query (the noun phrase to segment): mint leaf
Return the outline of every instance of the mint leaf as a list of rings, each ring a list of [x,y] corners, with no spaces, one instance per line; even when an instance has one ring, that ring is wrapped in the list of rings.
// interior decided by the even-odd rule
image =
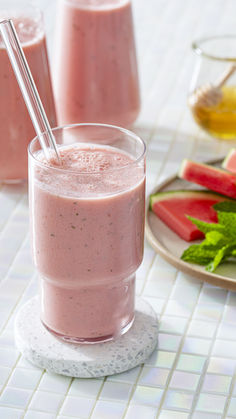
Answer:
[[[214,260],[207,264],[209,265],[206,266],[206,270],[210,272],[214,272],[218,265],[224,260],[228,257],[232,256],[232,251],[234,251],[236,246],[236,243],[233,243],[235,244],[223,246],[222,248],[218,250],[217,254],[215,255]]]
[[[218,231],[223,233],[226,232],[224,225],[220,225],[219,223],[208,223],[195,218],[190,216],[187,216],[187,217],[191,222],[197,226],[199,230],[206,234],[207,232],[214,231]]]
[[[216,211],[225,212],[236,213],[236,201],[221,201],[223,202],[219,202],[213,205],[213,207]]]
[[[181,257],[181,259],[187,262],[200,264],[201,265],[205,265],[209,263],[214,258],[216,254],[218,249],[212,248],[214,249],[209,249],[205,248],[203,243],[199,245],[192,245],[184,251]]]
[[[218,218],[218,222],[220,225],[224,225],[226,230],[227,230],[227,235],[231,237],[236,237],[236,202],[232,202],[224,201],[214,205],[213,207],[217,212]]]
[[[182,253],[181,259],[187,262],[194,263],[202,265],[206,265],[206,270],[213,273],[219,264],[231,257],[236,257],[236,201],[224,201],[216,204],[212,207],[217,211],[218,223],[209,223],[202,221],[190,216],[186,216],[191,222],[197,226],[199,230],[205,234],[205,239],[199,244],[192,245]]]
[[[202,243],[202,245],[207,246],[214,246],[217,248],[219,248],[223,246],[227,243],[228,243],[232,242],[232,238],[228,237],[221,233],[222,232],[212,230],[212,231],[207,232],[205,236],[205,239]]]
[[[222,212],[218,212],[218,222],[225,227],[225,234],[230,237],[232,238],[236,237],[236,214],[232,213]]]

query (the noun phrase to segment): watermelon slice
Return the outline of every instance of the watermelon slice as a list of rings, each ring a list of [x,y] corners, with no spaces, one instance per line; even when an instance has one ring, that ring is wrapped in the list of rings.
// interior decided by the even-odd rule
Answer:
[[[179,177],[186,180],[203,186],[211,190],[230,197],[232,198],[236,198],[236,176],[233,175],[221,169],[216,168],[206,164],[199,163],[186,159],[182,163],[179,173]]]
[[[234,148],[235,149],[231,149],[224,160],[222,164],[222,167],[230,172],[233,172],[231,173],[236,174],[236,149]]]
[[[217,213],[212,207],[215,203],[227,200],[224,196],[213,193],[209,191],[183,190],[174,190],[170,191],[157,193],[150,196],[150,208],[164,223],[182,238],[187,241],[189,241],[204,238],[204,234],[185,216],[188,215],[197,218],[203,221],[217,223]]]

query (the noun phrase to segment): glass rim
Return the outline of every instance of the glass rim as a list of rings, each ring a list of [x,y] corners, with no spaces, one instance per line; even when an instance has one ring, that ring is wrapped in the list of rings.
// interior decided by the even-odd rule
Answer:
[[[32,2],[32,0],[27,0],[27,8],[22,11],[22,7],[18,5],[16,7],[10,4],[4,9],[7,13],[6,17],[1,11],[0,14],[0,23],[10,19],[14,22],[15,18],[20,20],[26,17],[27,18],[35,20],[36,24],[38,25],[37,29],[40,29],[39,33],[32,35],[31,39],[21,41],[23,47],[27,47],[32,44],[35,40],[42,39],[45,35],[45,31],[43,13],[39,6]],[[0,50],[5,49],[5,45],[2,42],[1,35],[0,37]],[[18,32],[18,36],[19,36],[21,40],[21,34],[22,33]]]
[[[218,56],[215,54],[210,54],[204,51],[204,46],[202,45],[206,43],[206,42],[215,40],[234,39],[235,39],[236,42],[236,35],[231,34],[225,35],[219,35],[201,38],[195,41],[193,41],[192,46],[193,51],[198,55],[202,56],[209,59],[217,61],[230,62],[236,62],[236,55],[234,56]]]
[[[12,19],[20,17],[20,18],[25,17],[31,16],[30,14],[32,11],[35,15],[34,17],[38,18],[38,21],[43,21],[43,12],[41,8],[35,3],[31,0],[26,1],[27,5],[27,9],[23,11],[22,12],[22,7],[20,7],[20,5],[15,6],[15,2],[13,6],[10,0],[5,8],[4,7],[0,13],[0,20],[2,21],[8,19]],[[3,15],[3,12],[7,12],[7,16],[5,17],[1,17],[1,12]]]
[[[139,141],[142,145],[143,149],[141,154],[131,162],[122,166],[117,167],[107,170],[106,173],[117,171],[129,167],[138,163],[145,157],[146,151],[146,145],[142,138],[128,129],[114,125],[98,123],[78,123],[74,124],[68,124],[52,128],[52,132],[66,129],[70,129],[78,127],[102,127],[116,130],[128,135],[134,139]],[[49,169],[50,170],[61,173],[69,173],[75,175],[100,175],[105,172],[92,171],[82,172],[74,170],[70,170],[62,168],[55,166],[51,166],[47,163],[44,163],[36,158],[34,154],[31,149],[34,144],[39,140],[39,136],[37,134],[30,142],[28,146],[28,156],[33,159],[36,163],[38,165],[45,169]],[[41,136],[46,135],[46,131],[41,134]],[[79,143],[85,145],[87,143]],[[92,142],[88,143],[92,145]],[[67,145],[71,145],[71,144],[64,144]],[[39,149],[43,152],[41,148]],[[73,144],[77,143],[72,143]]]

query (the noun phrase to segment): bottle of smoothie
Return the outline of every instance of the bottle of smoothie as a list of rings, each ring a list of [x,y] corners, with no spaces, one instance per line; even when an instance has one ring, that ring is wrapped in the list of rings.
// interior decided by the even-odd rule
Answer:
[[[27,146],[31,139],[35,136],[35,132],[12,68],[1,37],[0,38],[0,124],[1,128],[0,145],[0,181],[11,183],[27,179]],[[37,9],[31,6],[30,2],[14,0],[9,0],[1,3],[0,8],[0,19],[11,18],[14,23],[31,70],[40,95],[52,127],[56,125],[56,116],[50,76],[45,36],[41,12]]]
[[[36,139],[31,142],[29,150],[29,193],[32,247],[34,262],[39,275],[41,291],[41,320],[50,332],[67,341],[82,343],[95,343],[112,339],[124,333],[131,327],[134,317],[135,273],[142,260],[143,254],[145,199],[145,146],[141,139],[132,133],[112,126],[82,124],[68,127],[56,128],[53,132],[57,141],[63,137],[66,144],[59,146],[62,165],[58,166],[53,160],[47,163]]]
[[[131,0],[58,0],[58,8],[53,78],[59,124],[64,124],[82,122],[88,122],[105,123],[128,127],[135,121],[139,112],[140,104],[139,87],[132,15]]]

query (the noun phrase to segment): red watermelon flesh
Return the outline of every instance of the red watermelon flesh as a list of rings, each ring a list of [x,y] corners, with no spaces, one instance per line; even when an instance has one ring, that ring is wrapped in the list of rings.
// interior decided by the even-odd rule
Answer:
[[[208,191],[184,190],[173,191],[161,192],[150,196],[150,209],[171,229],[183,239],[187,241],[190,241],[204,238],[204,234],[185,216],[188,215],[199,219],[206,222],[217,223],[217,213],[212,207],[215,203],[227,200],[220,195],[212,193]]]
[[[236,176],[221,169],[216,168],[209,165],[205,164],[198,163],[187,159],[184,159],[179,172],[179,177],[188,181],[198,184],[207,188],[215,192],[228,196],[232,198],[236,198]]]

